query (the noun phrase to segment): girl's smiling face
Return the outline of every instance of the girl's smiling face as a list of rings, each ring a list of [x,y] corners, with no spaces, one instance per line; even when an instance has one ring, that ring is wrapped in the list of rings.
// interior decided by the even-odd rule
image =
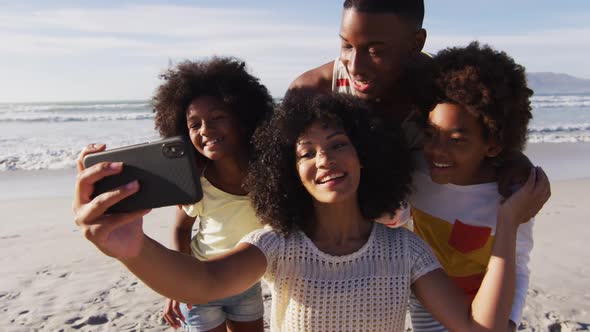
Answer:
[[[442,184],[450,183],[458,185],[469,185],[495,181],[495,174],[493,168],[485,162],[486,158],[496,157],[501,151],[501,147],[492,139],[486,139],[483,130],[483,126],[477,117],[457,104],[443,103],[437,105],[429,115],[429,125],[426,131],[426,136],[424,144],[424,156],[430,170],[432,180],[437,183]]]
[[[360,180],[360,164],[356,150],[346,133],[341,129],[334,126],[328,126],[315,121],[308,129],[304,131],[297,141],[295,147],[297,172],[303,185],[315,201],[322,203],[333,203],[356,199]]]
[[[187,124],[191,141],[198,152],[210,160],[218,160],[239,152],[243,144],[242,131],[236,116],[232,113],[222,101],[217,98],[208,96],[203,96],[193,100],[186,111]]]

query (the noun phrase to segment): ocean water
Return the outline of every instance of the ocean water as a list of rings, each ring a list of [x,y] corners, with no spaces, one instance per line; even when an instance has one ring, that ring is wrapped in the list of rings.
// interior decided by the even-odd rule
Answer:
[[[32,103],[0,104],[0,172],[19,170],[62,169],[74,168],[77,155],[86,144],[97,142],[105,143],[111,148],[155,140],[160,138],[154,128],[152,109],[148,101],[122,101],[112,102],[104,102]],[[529,143],[563,143],[590,142],[590,95],[539,95],[533,97],[532,101],[534,117],[529,127]]]
[[[74,168],[76,159],[83,147],[90,143],[102,142],[111,148],[155,140],[159,137],[154,128],[152,108],[147,101],[135,101],[121,102],[50,103],[12,104],[0,104],[0,171]]]
[[[584,95],[537,95],[532,98],[533,118],[529,125],[529,130],[528,139],[529,143],[565,143],[590,142],[590,95],[586,94]]]

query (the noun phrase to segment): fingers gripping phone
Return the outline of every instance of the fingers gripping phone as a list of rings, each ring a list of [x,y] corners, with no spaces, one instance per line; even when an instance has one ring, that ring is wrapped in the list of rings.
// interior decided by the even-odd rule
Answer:
[[[120,174],[109,176],[95,183],[93,197],[126,184],[134,180],[139,180],[140,190],[109,208],[107,213],[116,213],[181,204],[192,204],[200,201],[203,196],[199,178],[200,174],[196,164],[194,148],[190,142],[180,137],[173,137],[164,140],[128,146],[88,155],[84,159],[84,166],[89,167],[101,162],[123,162],[123,169]]]

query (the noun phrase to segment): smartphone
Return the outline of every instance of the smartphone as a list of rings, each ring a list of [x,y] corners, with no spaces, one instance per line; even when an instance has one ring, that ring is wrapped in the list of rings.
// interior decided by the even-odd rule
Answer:
[[[101,179],[95,185],[93,197],[114,189],[135,180],[139,180],[140,188],[138,192],[122,200],[108,209],[106,213],[117,213],[182,204],[192,204],[201,200],[203,195],[200,183],[200,172],[196,163],[194,148],[188,139],[179,136],[157,141],[128,146],[87,155],[83,162],[86,168],[101,162],[123,162],[123,169],[121,173]]]

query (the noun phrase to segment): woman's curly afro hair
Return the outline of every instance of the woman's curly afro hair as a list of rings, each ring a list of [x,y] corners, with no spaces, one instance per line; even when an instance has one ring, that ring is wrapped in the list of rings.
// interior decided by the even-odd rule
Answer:
[[[434,57],[440,71],[437,83],[442,94],[439,103],[452,103],[460,106],[477,117],[483,126],[484,138],[496,140],[503,150],[499,157],[505,154],[523,150],[526,139],[528,121],[532,118],[530,101],[533,91],[527,87],[525,69],[504,52],[499,52],[486,45],[482,46],[477,42],[473,42],[463,48],[456,47],[443,50]]]
[[[409,150],[404,139],[402,131],[392,123],[380,120],[372,115],[367,104],[351,96],[341,95],[317,95],[311,91],[291,91],[278,109],[273,114],[265,126],[260,127],[253,138],[257,156],[246,179],[246,183],[254,208],[264,224],[269,224],[274,229],[285,235],[296,229],[310,231],[314,223],[314,210],[312,198],[301,183],[296,166],[296,141],[314,123],[320,122],[325,125],[343,129],[356,149],[362,169],[358,193],[358,200],[362,215],[368,219],[375,219],[387,213],[393,214],[400,206],[408,194],[411,180],[412,163]]]
[[[186,119],[186,112],[191,102],[196,98],[204,96],[216,97],[226,104],[229,110],[236,115],[245,133],[247,139],[250,139],[259,123],[273,110],[273,100],[265,86],[259,83],[259,79],[248,73],[244,62],[232,57],[213,57],[207,60],[197,61],[184,61],[168,69],[159,76],[165,82],[160,85],[152,99],[155,115],[155,126],[162,137],[181,136],[188,136],[188,131]]]

